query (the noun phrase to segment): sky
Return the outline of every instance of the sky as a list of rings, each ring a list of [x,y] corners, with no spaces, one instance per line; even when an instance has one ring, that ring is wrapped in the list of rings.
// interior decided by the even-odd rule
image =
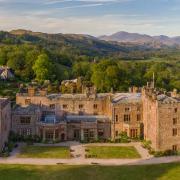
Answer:
[[[157,35],[180,36],[180,0],[0,0],[0,30],[25,29],[34,31],[38,31],[50,33],[66,33],[87,34],[95,36],[105,35],[109,35],[119,31],[135,32],[137,33],[153,35]]]

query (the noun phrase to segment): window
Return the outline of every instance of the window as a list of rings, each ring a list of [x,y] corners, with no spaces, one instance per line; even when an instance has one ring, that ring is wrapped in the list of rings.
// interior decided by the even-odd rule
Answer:
[[[95,103],[93,107],[95,108],[93,109],[95,109],[99,108],[98,107],[97,103],[96,105]]]
[[[141,114],[137,114],[137,121],[141,121]]]
[[[90,131],[89,136],[91,137],[89,138],[94,138],[94,131]]]
[[[32,129],[28,128],[21,128],[20,130],[19,128],[19,133],[20,135],[27,136],[32,135]]]
[[[174,112],[177,113],[177,108],[176,109],[175,107]]]
[[[118,115],[115,116],[115,121],[118,122]]]
[[[55,109],[55,104],[50,104],[49,108],[50,106],[50,109]]]
[[[115,132],[116,138],[119,134],[118,131]]]
[[[88,129],[84,129],[84,137],[86,140],[89,136],[89,130]]]
[[[176,125],[177,123],[177,118],[173,118],[173,125]]]
[[[177,128],[173,128],[173,136],[177,136]]]
[[[137,111],[140,111],[140,106],[138,106],[137,109]]]
[[[103,137],[104,136],[104,132],[103,129],[99,129],[98,132],[98,137]]]
[[[177,151],[177,145],[173,145],[172,148],[173,151]]]
[[[130,132],[130,137],[133,138],[137,137],[138,135],[138,133],[137,129],[131,129]]]
[[[31,135],[31,129],[27,129],[26,131],[26,135]]]
[[[130,122],[130,115],[124,115],[124,122]]]
[[[31,118],[32,117],[20,117],[20,123],[23,124],[30,124]]]
[[[127,106],[125,109],[125,112],[129,112],[130,110],[129,106],[128,108]]]
[[[68,105],[67,104],[63,104],[63,109],[67,109],[68,107]]]
[[[79,104],[79,109],[81,109],[85,106],[83,104]]]
[[[31,104],[31,99],[25,99],[25,105],[27,105]]]

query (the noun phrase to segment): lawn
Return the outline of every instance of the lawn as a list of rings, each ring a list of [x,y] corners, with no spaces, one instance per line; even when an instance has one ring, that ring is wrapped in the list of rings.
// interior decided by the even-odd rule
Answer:
[[[78,180],[82,179],[91,180],[111,180],[109,179],[118,180],[180,180],[180,163],[175,164],[165,164],[155,165],[133,166],[68,166],[64,165],[50,166],[43,166],[21,165],[0,165],[0,179],[3,180]]]
[[[135,148],[130,146],[123,147],[117,146],[87,146],[85,147],[86,151],[87,157],[91,157],[98,158],[103,159],[101,158],[107,159],[111,159],[120,158],[124,159],[128,158],[130,159],[139,158],[141,157]]]
[[[48,146],[25,146],[23,147],[22,148],[20,154],[19,153],[18,157],[25,158],[70,158],[70,151],[68,147],[64,147]]]

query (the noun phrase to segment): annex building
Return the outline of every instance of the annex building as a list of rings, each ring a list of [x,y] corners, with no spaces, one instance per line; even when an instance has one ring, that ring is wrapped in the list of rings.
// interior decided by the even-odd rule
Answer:
[[[37,135],[43,139],[43,141],[54,141],[54,142],[70,140],[92,141],[98,139],[116,139],[121,132],[126,132],[128,136],[132,138],[141,137],[152,142],[152,147],[157,151],[171,149],[176,150],[180,150],[180,98],[176,91],[169,94],[165,92],[161,92],[154,89],[151,85],[148,85],[139,92],[137,88],[132,88],[129,93],[96,93],[96,90],[87,88],[84,94],[47,94],[47,91],[43,89],[37,89],[34,87],[29,87],[26,92],[21,92],[16,95],[16,106],[12,111],[12,129],[15,133],[26,136],[29,135]]]

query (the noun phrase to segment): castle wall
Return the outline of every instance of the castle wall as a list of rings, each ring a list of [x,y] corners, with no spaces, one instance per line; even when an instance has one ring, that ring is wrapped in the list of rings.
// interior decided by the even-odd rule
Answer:
[[[5,99],[1,99],[0,97],[0,152],[4,146],[4,143],[7,142],[8,142],[8,138],[11,126],[11,105],[9,100],[4,98]]]
[[[159,103],[158,108],[159,127],[158,128],[159,132],[158,133],[158,149],[163,151],[169,149],[173,149],[173,146],[176,146],[177,150],[180,150],[180,103],[169,103],[165,104],[163,103]],[[177,133],[176,135],[174,134],[173,136],[173,129],[177,129]],[[175,109],[177,109],[177,112],[175,112]],[[177,121],[176,123],[174,122]]]

